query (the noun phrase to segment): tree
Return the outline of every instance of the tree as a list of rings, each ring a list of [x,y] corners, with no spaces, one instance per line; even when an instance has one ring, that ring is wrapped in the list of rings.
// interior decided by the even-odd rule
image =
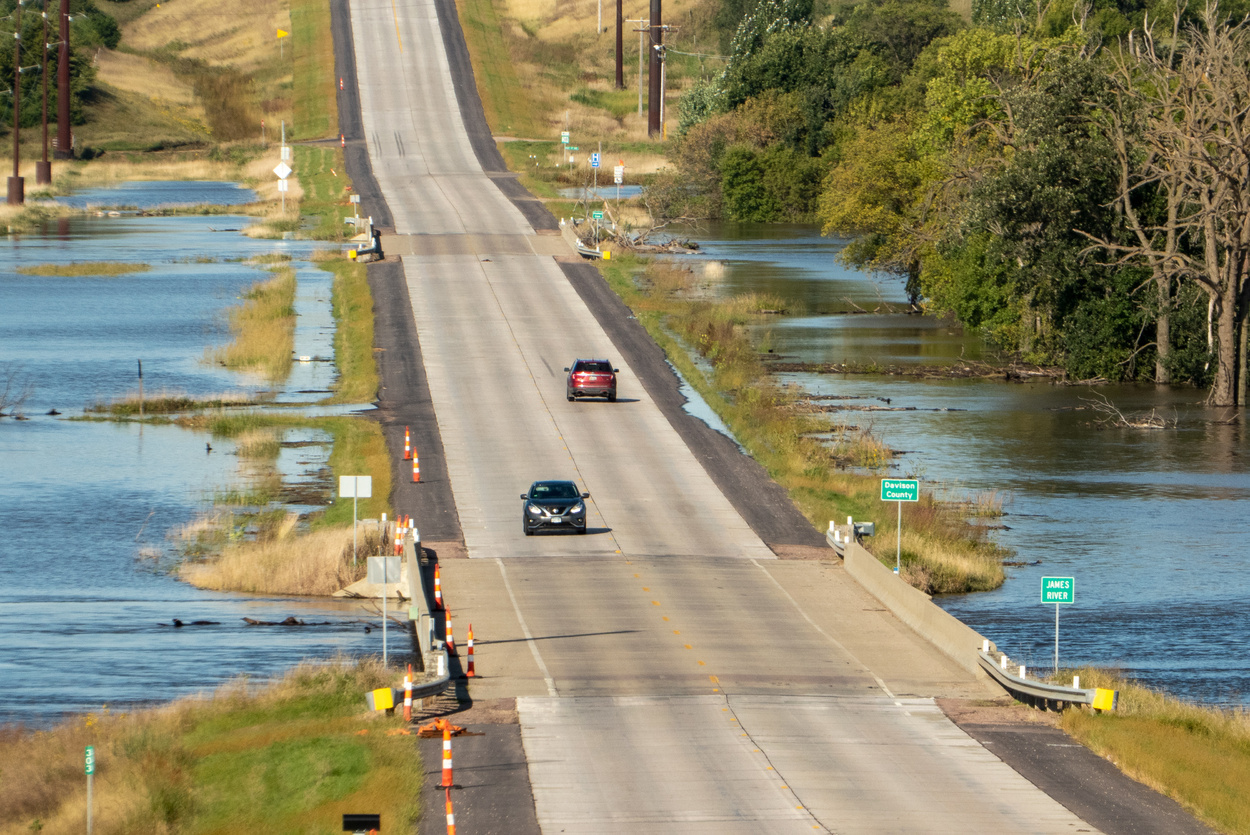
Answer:
[[[1142,114],[1140,159],[1121,184],[1120,206],[1139,200],[1142,190],[1159,189],[1168,196],[1169,207],[1164,218],[1151,224],[1141,223],[1136,239],[1127,243],[1099,240],[1100,246],[1119,255],[1121,263],[1141,263],[1171,281],[1196,283],[1208,296],[1208,336],[1216,360],[1209,402],[1218,406],[1245,405],[1247,384],[1247,314],[1250,304],[1250,20],[1226,26],[1214,4],[1209,4],[1197,24],[1181,28],[1182,9],[1177,9],[1170,41],[1161,44],[1150,27],[1121,55],[1120,92]]]

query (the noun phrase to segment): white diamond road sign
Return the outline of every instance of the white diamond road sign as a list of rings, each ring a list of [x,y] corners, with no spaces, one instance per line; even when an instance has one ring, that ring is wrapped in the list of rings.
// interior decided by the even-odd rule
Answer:
[[[284,180],[292,173],[293,169],[284,162],[280,162],[273,170],[273,173],[280,179]]]

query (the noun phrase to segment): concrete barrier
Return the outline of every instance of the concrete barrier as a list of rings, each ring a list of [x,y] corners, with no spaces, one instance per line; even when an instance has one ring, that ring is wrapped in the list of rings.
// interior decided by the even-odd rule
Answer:
[[[856,542],[838,541],[835,547],[833,530],[826,535],[830,545],[843,555],[845,568],[848,574],[902,621],[965,669],[981,678],[990,677],[981,667],[980,654],[985,639],[977,632],[933,603],[930,596],[907,584]],[[996,649],[991,641],[990,648]]]

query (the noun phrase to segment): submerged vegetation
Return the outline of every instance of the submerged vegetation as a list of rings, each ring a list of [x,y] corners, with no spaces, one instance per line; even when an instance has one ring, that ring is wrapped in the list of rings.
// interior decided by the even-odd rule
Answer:
[[[88,276],[115,276],[133,273],[151,271],[151,265],[144,263],[122,262],[72,262],[64,264],[46,264],[17,267],[17,273],[27,275],[65,277]]]
[[[271,384],[281,382],[289,374],[293,359],[293,343],[295,324],[294,302],[296,287],[295,269],[281,266],[270,279],[254,284],[242,297],[245,303],[228,313],[232,342],[209,353],[212,360],[230,369],[256,372]]]
[[[746,328],[782,305],[775,299],[750,293],[715,302],[694,293],[690,271],[670,263],[625,256],[601,263],[605,277],[691,385],[733,431],[736,438],[790,494],[798,506],[819,530],[849,514],[861,519],[876,516],[879,509],[879,471],[891,464],[892,452],[870,429],[831,422],[802,408],[795,392],[777,384],[766,368]],[[998,587],[1005,580],[1001,564],[1005,551],[988,540],[986,527],[968,523],[967,518],[1001,514],[1001,504],[993,498],[973,497],[965,502],[939,501],[930,495],[903,511],[902,575],[908,582],[929,593],[982,591]],[[893,516],[878,523],[877,540],[894,542],[895,522]]]
[[[0,760],[5,766],[0,784],[0,833],[81,834],[86,818],[86,785],[83,775],[83,750],[87,744],[95,747],[93,825],[99,835],[136,833],[289,832],[338,833],[343,812],[364,809],[381,813],[389,829],[406,830],[416,824],[423,771],[417,750],[398,719],[365,711],[364,692],[397,683],[398,671],[384,669],[376,657],[300,663],[279,680],[259,686],[242,678],[203,696],[184,698],[162,707],[117,714],[107,706],[42,732],[9,727],[0,731]]]

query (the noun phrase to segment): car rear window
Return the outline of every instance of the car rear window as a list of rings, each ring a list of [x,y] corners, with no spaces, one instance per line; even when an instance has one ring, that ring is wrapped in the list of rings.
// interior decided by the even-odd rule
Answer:
[[[605,361],[584,361],[576,364],[575,371],[610,373],[612,370],[611,364]]]
[[[532,487],[531,494],[532,498],[551,499],[567,499],[580,497],[575,484],[568,482],[551,482],[549,483],[537,483]]]

